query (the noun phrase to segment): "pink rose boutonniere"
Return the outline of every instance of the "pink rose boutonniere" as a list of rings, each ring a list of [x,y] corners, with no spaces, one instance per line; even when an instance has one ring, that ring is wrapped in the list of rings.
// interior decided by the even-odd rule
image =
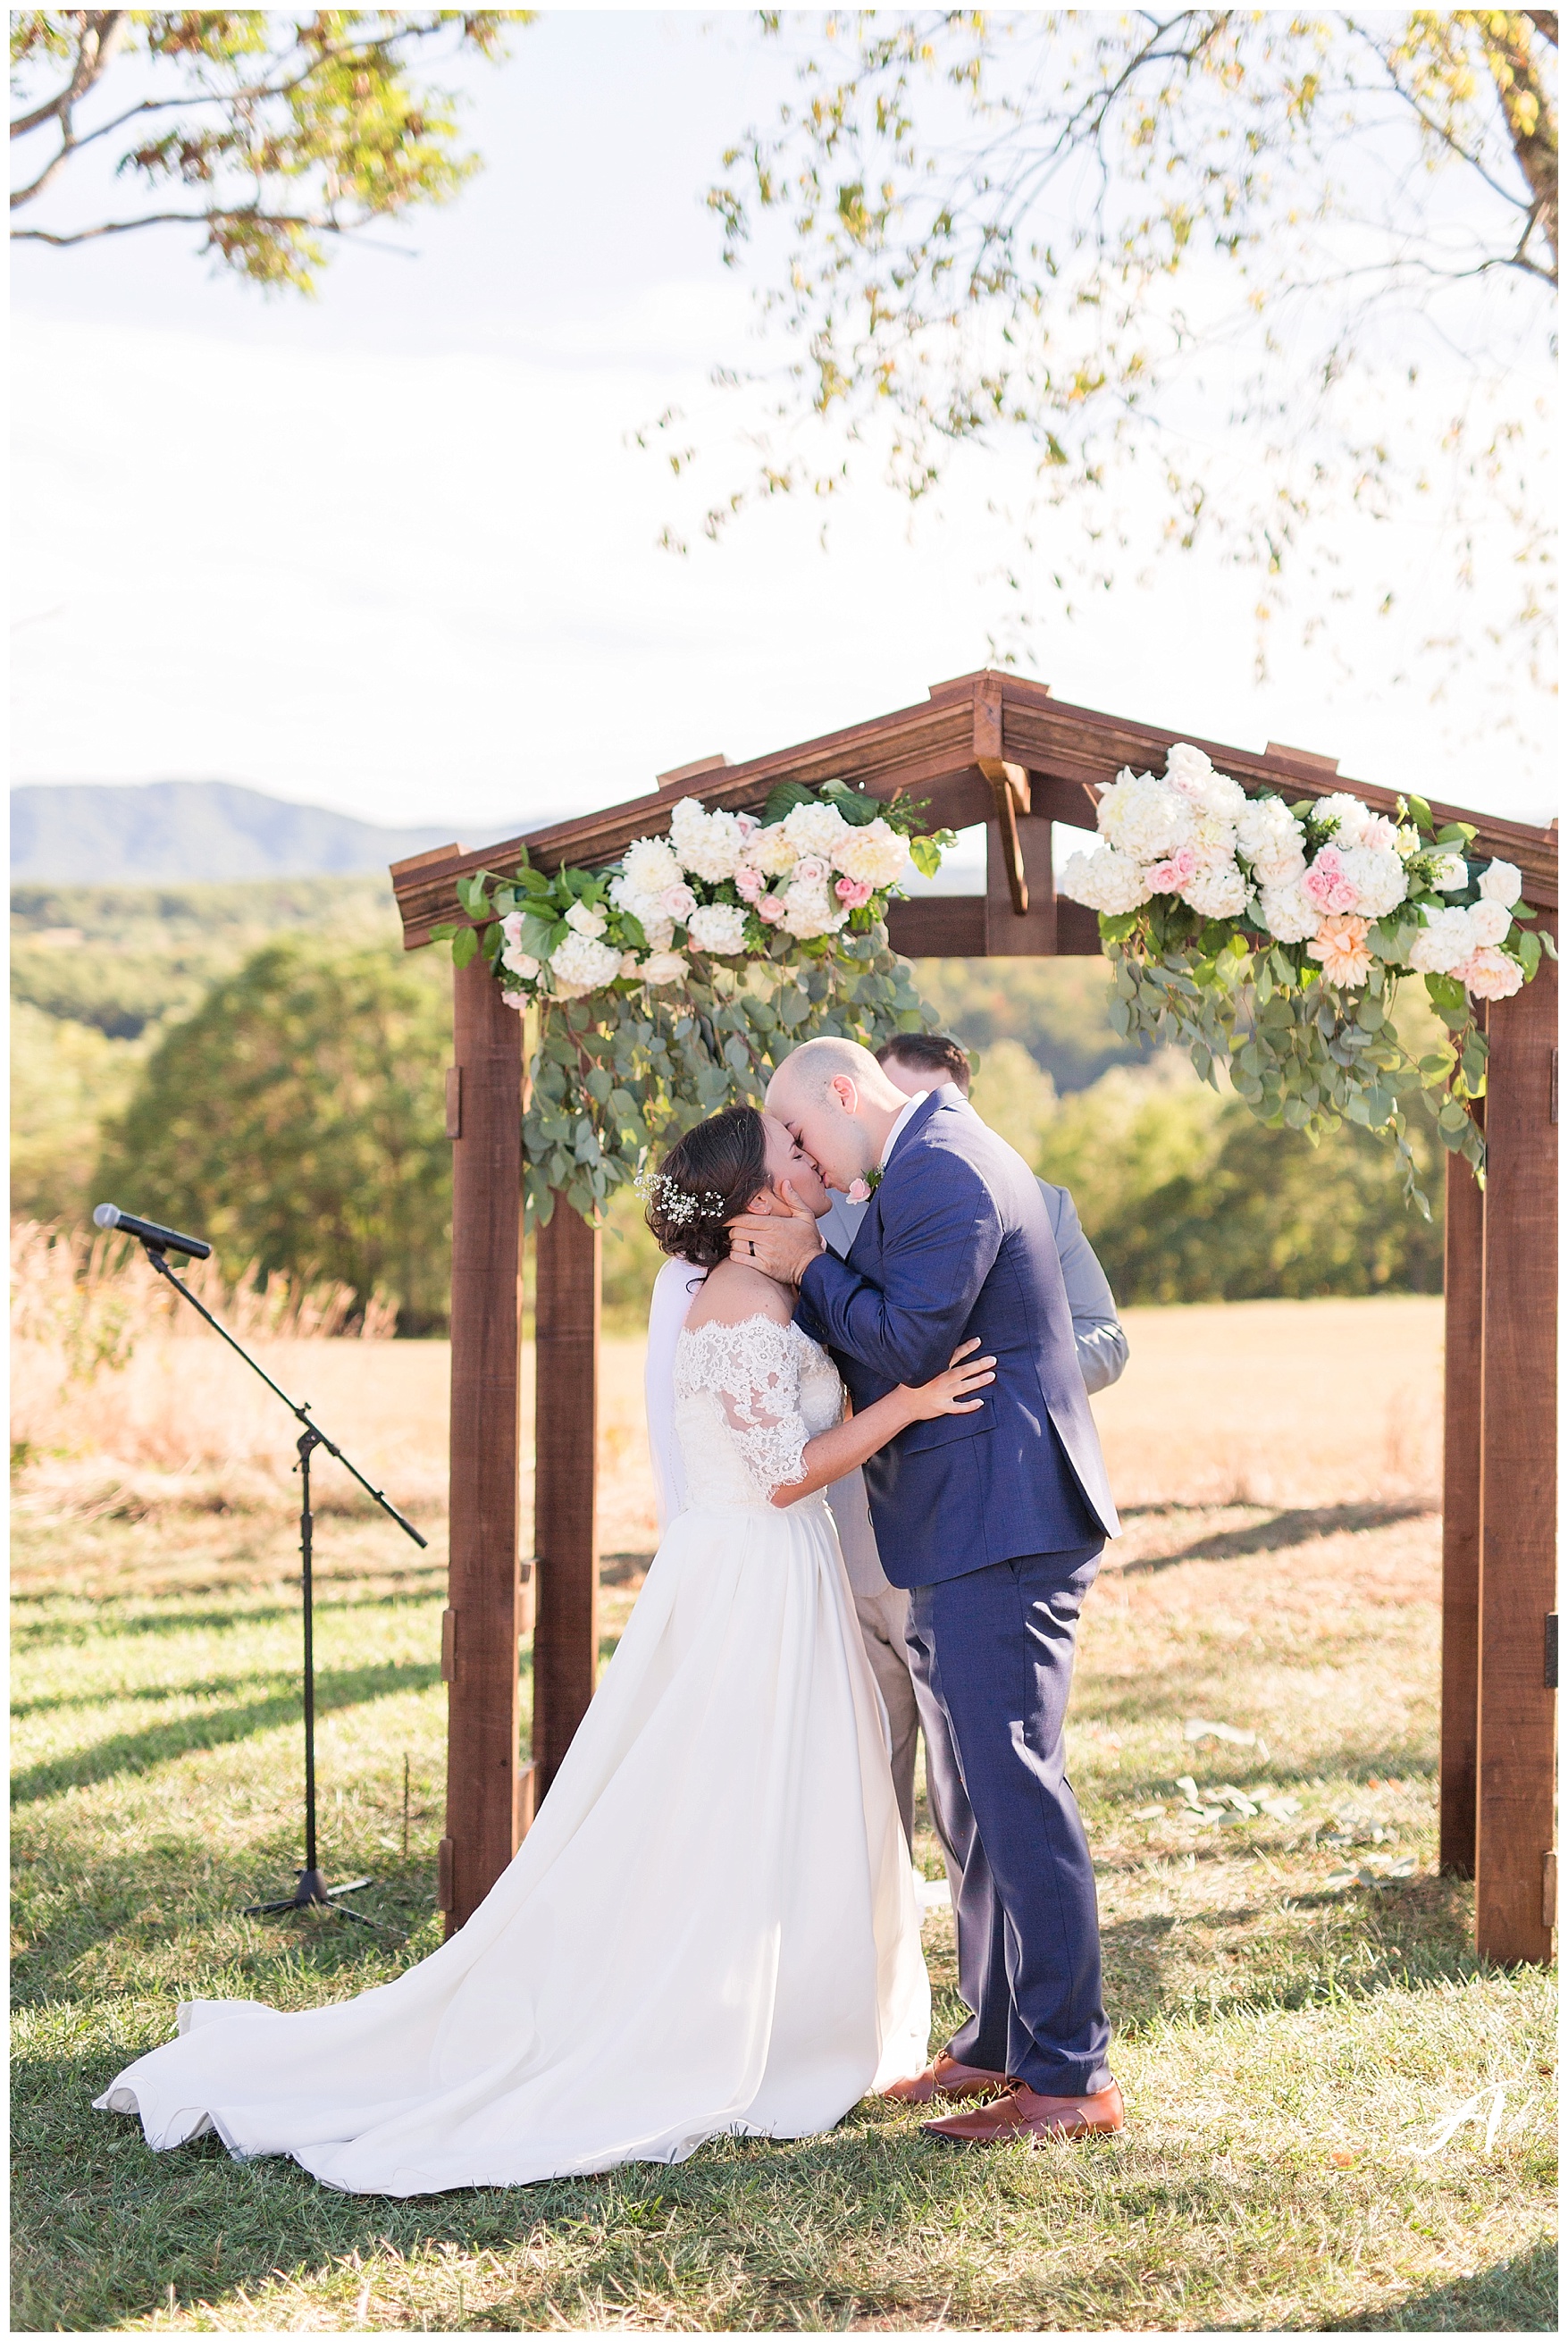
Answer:
[[[869,1201],[880,1184],[883,1176],[882,1166],[874,1167],[869,1173],[854,1180],[846,1190],[846,1200],[855,1204],[864,1204]]]

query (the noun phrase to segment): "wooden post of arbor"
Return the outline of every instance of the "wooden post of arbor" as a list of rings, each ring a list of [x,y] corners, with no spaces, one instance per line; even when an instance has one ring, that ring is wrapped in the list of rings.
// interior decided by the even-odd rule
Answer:
[[[1555,1611],[1557,1041],[1556,964],[1544,959],[1533,984],[1488,1012],[1487,1180],[1484,1207],[1475,1856],[1476,1945],[1482,1955],[1501,1962],[1551,1959],[1552,1919],[1545,1907],[1546,1884],[1553,1871],[1555,1700],[1547,1682],[1547,1616]]]
[[[596,1681],[598,1564],[596,1497],[597,1357],[600,1315],[600,1236],[558,1195],[551,1219],[536,1236],[535,1475],[535,1616],[534,1675],[533,1787],[535,1798],[545,1795],[592,1697]]]
[[[1483,1191],[1462,1156],[1447,1157],[1444,1237],[1444,1394],[1440,1769],[1440,1866],[1473,1877],[1475,1853],[1478,1623],[1481,1521]]]
[[[449,1606],[443,1619],[442,1669],[449,1689],[446,1837],[441,1842],[438,1899],[450,1935],[473,1913],[512,1857],[517,1846],[521,1273],[522,1019],[506,1006],[482,955],[454,973],[454,1064],[447,1083],[447,1129],[454,1141]]]

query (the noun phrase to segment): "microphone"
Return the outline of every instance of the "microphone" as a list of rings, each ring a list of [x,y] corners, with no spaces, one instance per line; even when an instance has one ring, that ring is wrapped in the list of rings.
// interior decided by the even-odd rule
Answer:
[[[172,1248],[199,1260],[210,1257],[212,1247],[205,1240],[183,1234],[123,1212],[112,1204],[105,1203],[95,1208],[92,1217],[100,1229],[120,1231],[138,1239],[150,1248],[161,1252]]]

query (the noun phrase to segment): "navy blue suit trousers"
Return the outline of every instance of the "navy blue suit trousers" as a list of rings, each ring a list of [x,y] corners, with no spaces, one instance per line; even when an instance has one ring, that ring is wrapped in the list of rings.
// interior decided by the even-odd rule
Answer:
[[[925,1737],[929,1800],[963,1872],[956,1918],[962,1997],[973,2014],[948,2046],[961,2062],[1018,2078],[1035,2090],[1061,2096],[1088,2095],[1110,2087],[1110,2028],[1104,2010],[1096,1889],[1084,1826],[1064,1769],[1064,1730],[1081,1605],[1096,1574],[1103,1546],[1020,1556],[913,1589],[907,1636]]]

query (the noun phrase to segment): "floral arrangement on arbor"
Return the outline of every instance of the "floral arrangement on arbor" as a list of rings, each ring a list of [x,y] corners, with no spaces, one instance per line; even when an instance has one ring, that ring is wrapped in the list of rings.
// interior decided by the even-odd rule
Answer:
[[[1223,1063],[1236,1091],[1263,1122],[1301,1129],[1314,1142],[1346,1118],[1391,1137],[1403,1160],[1407,1195],[1426,1212],[1406,1134],[1404,1101],[1419,1096],[1445,1145],[1483,1176],[1484,1143],[1470,1106],[1484,1093],[1486,1049],[1474,1003],[1509,997],[1533,976],[1551,936],[1533,931],[1515,866],[1468,857],[1475,829],[1460,822],[1437,830],[1424,800],[1401,798],[1390,821],[1344,792],[1292,805],[1270,792],[1250,796],[1193,745],[1177,744],[1162,776],[1124,770],[1103,787],[1096,819],[1103,844],[1068,860],[1059,891],[1098,913],[1102,939],[1116,970],[1113,1020],[1119,1032],[1181,1041],[1210,1083]],[[1419,974],[1451,1040],[1414,1060],[1401,1039],[1393,1013],[1400,978]]]
[[[804,1038],[833,1032],[875,1046],[894,1030],[918,1029],[925,1023],[906,968],[886,946],[885,910],[912,869],[934,876],[953,833],[925,828],[919,806],[899,797],[885,805],[839,780],[814,791],[793,782],[774,790],[761,816],[709,810],[689,796],[675,805],[667,834],[634,840],[614,868],[538,872],[526,860],[511,878],[483,872],[457,886],[464,911],[482,926],[441,925],[459,966],[484,953],[509,1006],[536,1020],[524,1136],[525,1206],[531,1222],[547,1223],[558,1192],[589,1217],[641,1169],[649,1148],[728,1102],[759,1103],[776,1061]]]

